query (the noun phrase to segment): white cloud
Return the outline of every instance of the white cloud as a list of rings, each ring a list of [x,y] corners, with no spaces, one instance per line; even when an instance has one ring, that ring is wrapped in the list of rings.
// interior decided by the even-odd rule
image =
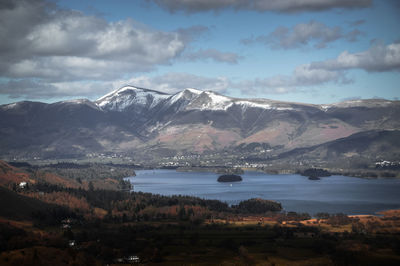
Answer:
[[[33,99],[46,98],[48,99],[58,97],[83,97],[91,99],[95,99],[103,95],[112,90],[128,85],[136,86],[161,91],[167,93],[175,93],[188,88],[196,88],[202,90],[210,90],[222,93],[226,92],[230,84],[228,78],[224,77],[206,77],[185,73],[172,73],[151,77],[143,75],[127,79],[116,79],[108,81],[69,81],[45,82],[38,80],[22,79],[14,80],[4,83],[0,83],[0,91],[8,95],[12,98],[29,98]]]
[[[66,97],[81,98],[93,98],[93,96],[101,96],[108,92],[113,85],[112,82],[95,81],[85,82],[80,81],[72,82],[71,81],[65,82],[56,82],[52,83],[29,79],[15,79],[4,83],[0,83],[0,91],[4,94],[8,95],[9,98],[43,99],[62,98]]]
[[[351,80],[347,79],[345,73],[341,71],[333,71],[321,69],[314,69],[310,67],[310,64],[304,64],[295,68],[291,75],[280,75],[259,79],[247,80],[235,83],[231,83],[231,87],[238,88],[244,93],[248,93],[255,94],[259,93],[278,94],[284,94],[292,92],[297,92],[305,90],[315,86],[322,85],[329,82],[333,82],[339,84],[345,84],[351,82]]]
[[[356,53],[350,53],[347,51],[342,52],[337,58],[329,60],[319,62],[315,62],[311,64],[311,68],[316,69],[323,69],[331,71],[338,70],[361,69],[370,72],[396,71],[400,71],[400,43],[393,43],[388,45],[384,45],[381,43],[375,43],[371,48],[365,51]]]
[[[168,93],[174,93],[183,90],[187,88],[196,88],[202,90],[210,90],[222,93],[226,91],[229,86],[229,82],[228,78],[224,77],[206,77],[185,73],[175,73],[173,72],[162,75],[153,77],[143,76],[136,77],[128,80],[123,80],[114,82],[114,87],[121,87],[128,84],[152,89],[157,90]]]
[[[362,34],[359,30],[356,29],[346,33],[344,33],[341,27],[330,27],[322,23],[314,21],[311,21],[307,23],[300,23],[291,28],[284,27],[282,26],[277,28],[271,33],[267,35],[262,35],[252,38],[242,40],[242,43],[249,44],[257,42],[262,43],[276,49],[289,49],[307,46],[312,43],[314,47],[318,49],[326,47],[326,45],[339,39],[346,39],[349,41],[356,41],[358,36]]]
[[[252,92],[253,93],[265,93],[278,94],[298,91],[332,82],[339,84],[347,84],[353,81],[347,77],[348,71],[354,69],[361,69],[369,72],[400,71],[400,43],[395,43],[387,45],[380,43],[375,43],[371,48],[365,51],[356,53],[350,53],[347,51],[342,52],[338,57],[333,59],[301,65],[295,68],[291,75],[282,76],[284,75],[270,77],[262,79],[257,79],[244,81],[231,85],[240,89],[244,93]]]
[[[235,54],[211,49],[185,53],[190,47],[191,42],[209,30],[207,27],[198,25],[167,32],[154,29],[140,23],[132,19],[110,22],[100,17],[86,15],[78,11],[60,9],[56,4],[42,0],[4,0],[0,5],[0,76],[2,80],[0,84],[0,93],[15,97],[36,98],[40,97],[81,96],[90,97],[102,93],[105,86],[111,89],[115,80],[153,70],[158,66],[172,64],[176,59],[191,60],[210,59],[217,62],[236,63],[239,57]],[[193,80],[206,87],[214,81],[192,76]],[[154,80],[150,78],[148,87],[152,87]],[[159,78],[155,84],[160,84],[164,82]],[[176,84],[177,80],[170,80]]]
[[[29,77],[38,77],[42,79],[59,80],[69,79],[73,80],[98,79],[116,77],[126,72],[148,71],[161,64],[168,64],[173,59],[179,56],[187,45],[182,34],[175,32],[164,32],[152,29],[130,19],[110,23],[100,18],[85,15],[77,11],[60,10],[46,6],[41,1],[18,1],[12,9],[0,9],[0,17],[13,18],[9,21],[4,19],[0,25],[0,38],[2,42],[0,49],[0,72],[1,76],[18,78]],[[33,17],[29,20],[23,17],[31,12],[40,12],[41,18]],[[19,18],[23,20],[26,24],[14,23]],[[22,31],[23,35],[13,32],[16,30]]]
[[[301,65],[297,67],[294,71],[293,76],[291,79],[292,83],[292,86],[301,86],[316,85],[324,83],[331,81],[340,82],[344,81],[341,74],[339,72],[322,69],[315,69],[310,67],[310,64],[304,64],[306,65]]]

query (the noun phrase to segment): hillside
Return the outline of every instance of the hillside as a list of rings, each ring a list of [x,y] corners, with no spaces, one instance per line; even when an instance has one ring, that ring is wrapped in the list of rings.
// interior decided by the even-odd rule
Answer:
[[[384,131],[374,130],[372,131],[367,131],[354,134],[348,137],[339,139],[311,147],[295,149],[279,155],[278,160],[289,162],[326,162],[326,164],[336,165],[340,165],[344,168],[348,168],[359,167],[364,168],[368,166],[368,162],[378,162],[390,159],[396,162],[400,161],[400,130]]]
[[[139,163],[158,163],[164,160],[170,160],[175,156],[184,156],[186,162],[190,156],[197,155],[218,154],[222,156],[227,152],[237,158],[249,156],[264,159],[275,157],[295,149],[312,147],[350,136],[356,133],[374,130],[400,130],[400,102],[377,99],[350,101],[327,105],[316,105],[274,101],[265,99],[242,99],[229,97],[212,92],[189,89],[171,95],[147,89],[127,86],[110,93],[93,102],[86,100],[74,100],[48,104],[36,102],[21,102],[0,106],[0,157],[6,159],[29,160],[34,158],[45,159],[73,159],[118,158]],[[392,159],[392,152],[382,155],[387,159]]]
[[[12,166],[1,160],[0,161],[0,186],[8,187],[12,187],[13,183],[18,184],[21,182],[32,182],[33,180],[30,175],[26,172],[22,170]]]
[[[0,185],[10,188],[16,184],[16,185],[22,182],[27,182],[28,184],[45,183],[61,186],[69,188],[77,188],[82,187],[82,184],[73,179],[64,176],[60,176],[49,171],[44,170],[40,170],[36,167],[26,167],[23,169],[12,166],[4,161],[0,160]]]
[[[5,218],[21,220],[32,220],[38,217],[34,217],[35,213],[43,212],[47,212],[57,207],[57,205],[46,203],[40,200],[25,196],[0,186],[0,217]]]

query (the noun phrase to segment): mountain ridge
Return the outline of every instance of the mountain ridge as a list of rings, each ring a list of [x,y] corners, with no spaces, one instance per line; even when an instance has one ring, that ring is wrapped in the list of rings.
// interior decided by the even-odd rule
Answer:
[[[303,106],[318,107],[322,110],[326,110],[334,107],[338,108],[349,107],[370,107],[374,105],[383,107],[392,104],[400,104],[400,100],[390,100],[378,98],[350,100],[346,100],[327,104],[316,104],[296,102],[273,100],[265,98],[240,98],[227,96],[208,90],[209,91],[204,91],[192,88],[187,88],[174,94],[170,94],[155,90],[143,88],[135,86],[127,85],[108,93],[93,101],[83,98],[69,100],[65,100],[52,103],[46,103],[35,101],[22,101],[0,105],[0,108],[12,108],[16,106],[20,103],[28,102],[33,103],[51,104],[70,103],[80,104],[87,103],[92,103],[100,108],[109,102],[104,103],[102,102],[108,98],[112,97],[127,91],[139,91],[147,93],[150,95],[156,94],[165,96],[165,100],[169,98],[173,98],[186,92],[190,92],[193,94],[201,95],[203,93],[210,95],[222,97],[232,102],[237,104],[250,103],[254,103],[254,107],[258,107],[262,108],[264,104],[268,109],[268,104],[285,105],[298,105]],[[107,110],[107,107],[102,110]]]
[[[202,94],[206,94],[214,96],[225,98],[225,101],[229,101],[240,104],[245,103],[254,103],[254,107],[258,104],[260,105],[256,107],[263,107],[264,104],[268,108],[268,104],[283,105],[298,105],[314,107],[318,107],[323,110],[325,110],[334,107],[340,108],[341,107],[355,107],[366,106],[369,102],[369,106],[374,104],[383,106],[388,105],[392,103],[400,102],[400,101],[389,100],[383,99],[372,99],[352,100],[348,100],[335,103],[327,104],[313,104],[296,102],[292,102],[280,101],[263,98],[240,98],[225,96],[221,94],[211,91],[202,91],[197,89],[189,88],[183,90],[179,92],[173,94],[169,94],[162,92],[128,85],[120,88],[109,93],[101,97],[94,102],[98,105],[103,99],[111,96],[117,94],[122,91],[130,90],[134,91],[137,90],[168,96],[170,96],[166,98],[173,98],[177,96],[186,92],[190,92],[198,96]],[[222,99],[218,99],[221,101]]]
[[[249,156],[256,156],[265,159],[299,148],[310,147],[350,136],[357,133],[372,130],[400,130],[400,102],[380,99],[354,100],[331,104],[305,104],[264,99],[246,99],[229,97],[210,91],[203,91],[191,88],[172,94],[131,86],[124,86],[105,95],[94,101],[83,99],[63,101],[49,104],[25,101],[0,106],[0,156],[4,158],[36,157],[45,158],[80,158],[107,153],[131,158],[158,161],[175,156],[195,154],[203,155],[213,153],[222,155],[227,152],[236,154],[238,158]],[[271,147],[268,152],[241,152],[234,148],[246,146],[257,142],[260,146]]]

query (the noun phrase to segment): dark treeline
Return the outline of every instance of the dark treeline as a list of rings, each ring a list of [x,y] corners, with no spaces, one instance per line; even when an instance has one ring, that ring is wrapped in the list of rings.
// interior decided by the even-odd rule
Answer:
[[[328,171],[323,169],[315,168],[310,168],[305,170],[299,173],[302,174],[300,175],[306,176],[310,178],[314,178],[325,177],[331,176],[331,173]]]
[[[9,165],[19,168],[23,168],[36,169],[39,167],[37,166],[35,166],[30,164],[26,162],[8,162]]]
[[[54,168],[67,169],[65,168],[72,169],[81,169],[88,168],[92,165],[87,163],[85,164],[78,164],[70,162],[59,162],[55,164],[51,164],[43,165],[42,168]]]
[[[234,214],[264,214],[268,212],[278,212],[282,210],[281,204],[273,201],[258,199],[252,199],[242,202],[238,205],[230,206],[227,203],[216,200],[210,200],[187,196],[178,195],[170,196],[139,192],[125,192],[109,190],[97,190],[92,188],[88,190],[71,188],[66,188],[61,186],[44,183],[39,183],[31,185],[25,193],[31,192],[47,194],[57,192],[65,192],[88,203],[91,207],[104,209],[108,214],[108,218],[113,218],[124,217],[125,220],[158,220],[167,218],[182,220],[195,219],[199,221],[212,217],[223,217]],[[84,214],[77,211],[82,215]]]
[[[265,213],[271,211],[281,211],[282,207],[280,203],[274,201],[259,199],[261,198],[254,198],[256,199],[251,199],[244,201],[240,202],[237,206],[231,206],[240,213]]]
[[[392,163],[394,164],[385,165],[381,165],[377,164],[375,168],[381,170],[391,170],[396,171],[400,170],[400,163]]]
[[[38,167],[45,168],[50,168],[71,169],[82,169],[91,167],[99,165],[120,168],[132,168],[130,169],[140,168],[140,166],[132,164],[119,164],[111,163],[113,162],[99,164],[95,163],[85,163],[81,164],[70,162],[57,162],[59,163],[52,164],[48,164],[40,166]],[[23,166],[33,166],[28,163],[20,163],[22,167]]]
[[[50,172],[56,174],[60,176],[65,177],[79,181],[102,180],[109,178],[113,179],[120,180],[126,177],[135,176],[136,174],[132,166],[113,165],[113,164],[108,165],[106,164],[98,164],[76,165],[73,167],[69,167],[69,163],[61,163],[61,167],[58,167],[58,164],[48,167],[46,166],[40,167],[40,171]]]
[[[238,182],[242,181],[242,177],[238,175],[232,174],[224,174],[226,175],[222,175],[218,177],[217,181],[220,182]]]

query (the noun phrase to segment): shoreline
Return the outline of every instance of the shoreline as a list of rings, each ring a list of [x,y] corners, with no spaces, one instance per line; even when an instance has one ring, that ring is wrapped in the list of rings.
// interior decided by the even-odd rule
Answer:
[[[215,184],[218,184],[217,179],[218,175],[214,173],[208,174],[199,171],[198,179],[207,174],[207,181],[202,181],[204,187],[202,191],[196,188],[189,191],[180,189],[179,181],[176,185],[171,187],[167,192],[162,190],[156,185],[154,189],[151,188],[152,182],[156,182],[157,178],[157,170],[153,175],[151,170],[143,173],[149,172],[148,181],[146,181],[145,176],[140,177],[140,171],[137,171],[139,175],[133,178],[125,178],[125,180],[130,180],[134,187],[134,191],[142,191],[140,183],[148,183],[144,189],[145,193],[149,193],[165,195],[184,195],[198,197],[204,199],[212,199],[227,203],[229,205],[234,205],[246,200],[252,198],[251,191],[257,192],[256,188],[249,188],[245,191],[240,187],[242,183],[247,181],[251,183],[249,176],[243,175],[243,181],[241,182],[233,182],[233,188],[227,190],[249,193],[248,197],[241,196],[232,198],[232,197],[223,193],[218,195],[211,195],[205,190],[212,183],[212,179],[211,175],[215,174]],[[324,198],[320,199],[321,202],[299,203],[288,202],[283,198],[278,196],[272,197],[265,193],[253,194],[254,197],[260,197],[264,199],[274,200],[281,203],[286,212],[292,211],[297,213],[306,212],[313,217],[318,213],[326,212],[332,215],[333,214],[343,213],[349,216],[370,215],[379,216],[381,212],[400,207],[399,205],[393,204],[390,200],[386,203],[369,207],[368,204],[363,204],[357,208],[357,200],[364,200],[356,198],[342,203],[343,206],[336,208]],[[190,178],[195,178],[195,172],[188,172],[188,179],[181,179],[186,177],[185,172],[180,171],[176,177],[189,187],[192,182]],[[324,183],[320,181],[310,181],[300,180],[305,189],[309,186],[314,186],[324,188]],[[297,174],[296,177],[290,177],[291,179],[283,182],[282,193],[286,192],[285,184],[292,180],[305,179],[308,178]],[[346,176],[334,176],[321,178],[327,182],[330,178],[338,178],[343,181],[342,183],[346,184]],[[167,172],[166,173],[164,182],[169,183],[167,176],[174,176],[175,171]],[[300,197],[299,201],[319,201],[312,198],[304,198]],[[262,176],[268,174],[260,172],[259,180],[264,180]],[[356,183],[360,182],[367,185],[369,180],[363,181],[355,181]],[[274,175],[274,180],[279,180],[279,176]],[[264,183],[270,187],[267,178]],[[325,184],[336,182],[334,180]],[[286,180],[286,175],[281,179]],[[387,182],[382,181],[382,184],[386,184]],[[223,182],[227,184],[231,182]],[[139,184],[135,185],[136,181]],[[376,198],[377,203],[379,198]],[[285,209],[290,207],[290,210]],[[356,206],[354,209],[352,206]]]

